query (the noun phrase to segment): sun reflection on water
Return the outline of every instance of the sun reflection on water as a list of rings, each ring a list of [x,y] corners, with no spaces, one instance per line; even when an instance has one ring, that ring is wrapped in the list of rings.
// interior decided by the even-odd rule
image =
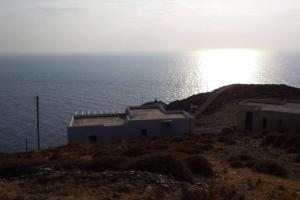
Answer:
[[[199,71],[199,79],[201,79],[201,82],[207,84],[206,86],[207,90],[211,90],[224,85],[235,83],[254,83],[257,78],[257,74],[259,70],[261,59],[263,52],[259,50],[249,49],[214,49],[210,50],[207,50],[196,52],[197,64]]]

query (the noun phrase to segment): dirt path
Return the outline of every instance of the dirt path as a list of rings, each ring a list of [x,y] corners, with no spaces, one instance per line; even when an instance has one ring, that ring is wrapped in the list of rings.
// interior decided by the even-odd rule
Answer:
[[[208,98],[197,110],[194,114],[195,119],[196,118],[203,113],[206,109],[218,96],[219,95],[225,91],[226,90],[234,86],[234,84],[231,85],[225,86],[224,86],[220,88],[219,88],[212,92],[212,93]]]

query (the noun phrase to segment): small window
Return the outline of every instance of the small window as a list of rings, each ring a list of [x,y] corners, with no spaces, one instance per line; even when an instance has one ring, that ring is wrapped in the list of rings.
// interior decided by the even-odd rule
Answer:
[[[89,142],[92,143],[96,143],[97,142],[97,138],[96,135],[93,135],[89,136]]]
[[[262,125],[263,129],[266,129],[267,127],[267,117],[266,119],[264,116]]]
[[[167,127],[165,128],[170,127],[170,123],[172,122],[168,121],[163,121],[162,123],[162,127]]]
[[[141,129],[141,135],[143,136],[147,136],[147,129]]]

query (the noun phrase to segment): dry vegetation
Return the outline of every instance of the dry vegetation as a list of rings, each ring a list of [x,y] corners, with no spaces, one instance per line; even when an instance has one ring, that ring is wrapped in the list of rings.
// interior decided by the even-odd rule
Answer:
[[[113,144],[85,145],[72,145],[49,149],[38,152],[11,154],[0,154],[0,200],[63,199],[180,199],[185,200],[202,199],[206,200],[257,199],[300,199],[300,176],[299,163],[300,159],[299,144],[299,134],[283,131],[278,133],[259,133],[255,135],[246,135],[237,131],[235,127],[236,102],[249,96],[277,95],[284,95],[297,97],[299,90],[285,86],[261,86],[256,94],[254,90],[255,86],[237,85],[235,90],[231,88],[227,93],[221,96],[225,99],[221,104],[219,96],[208,112],[196,121],[195,135],[182,137],[162,138],[138,141],[132,140],[128,141],[124,140]],[[190,98],[194,102],[202,102],[207,94],[203,94],[199,100],[197,95]],[[185,100],[184,107],[189,107],[189,102]],[[179,100],[172,106],[179,105]]]

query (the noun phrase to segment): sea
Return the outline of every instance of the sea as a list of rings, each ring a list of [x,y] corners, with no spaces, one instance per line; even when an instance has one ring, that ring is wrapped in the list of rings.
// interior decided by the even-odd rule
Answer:
[[[87,112],[122,112],[128,106],[137,105],[157,99],[168,103],[179,99],[183,99],[198,93],[211,91],[221,86],[234,83],[277,84],[286,84],[300,88],[300,52],[290,51],[272,51],[252,49],[210,49],[195,52],[166,54],[146,53],[135,53],[63,54],[0,54],[0,152],[5,153],[20,152],[25,151],[25,141],[27,140],[29,150],[35,150],[37,146],[36,133],[36,96],[39,96],[40,106],[40,139],[42,148],[49,148],[67,144],[67,127],[71,117],[76,113]]]

